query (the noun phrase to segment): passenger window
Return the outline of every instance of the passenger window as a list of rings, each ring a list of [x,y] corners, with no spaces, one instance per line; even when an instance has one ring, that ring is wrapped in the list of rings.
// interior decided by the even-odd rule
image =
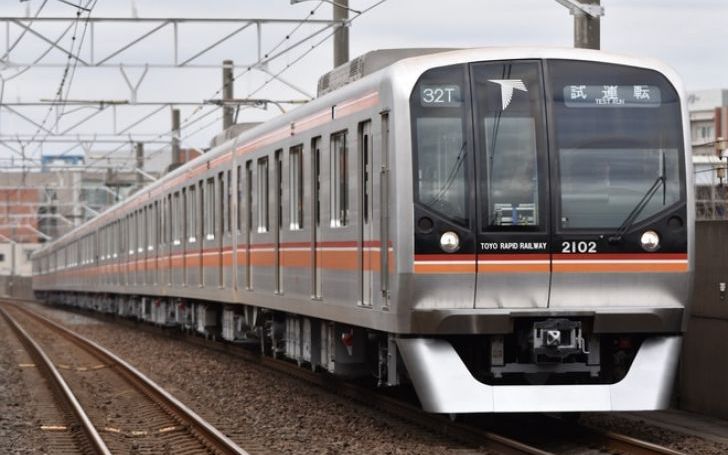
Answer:
[[[233,185],[232,178],[232,171],[228,169],[227,173],[226,186],[226,203],[225,201],[226,209],[226,232],[231,233],[232,231],[232,216],[233,212],[232,199]]]
[[[206,182],[206,198],[204,210],[205,210],[205,218],[206,240],[213,240],[215,236],[215,183],[214,178],[208,178]]]
[[[218,175],[218,192],[219,194],[217,219],[216,220],[217,226],[216,224],[217,231],[218,229],[221,235],[226,229],[226,186],[225,173],[221,171]]]
[[[137,253],[141,253],[143,250],[144,237],[142,221],[143,221],[143,214],[141,209],[135,212],[134,224],[134,228],[136,231],[135,236],[136,234],[136,245],[135,243]]]
[[[253,211],[252,207],[253,203],[253,172],[252,161],[248,161],[246,164],[246,202],[245,206],[247,211],[246,214],[246,230],[248,238],[246,242],[249,242],[249,237],[252,230],[253,224],[252,219],[253,215]]]
[[[302,169],[303,165],[303,145],[299,145],[290,149],[289,154],[289,174],[290,226],[290,230],[299,230],[303,228],[303,173]]]
[[[268,157],[258,159],[258,177],[257,198],[258,232],[261,233],[269,231],[269,205],[268,162]]]
[[[175,192],[173,197],[172,214],[172,229],[173,245],[180,245],[181,243],[180,226],[181,222],[180,217],[181,219],[180,193],[179,191]]]
[[[155,237],[156,230],[155,223],[156,219],[154,215],[155,213],[153,204],[147,206],[146,212],[147,220],[147,234],[146,232],[147,241],[146,243],[148,251],[154,251]]]
[[[197,217],[197,208],[196,185],[189,186],[188,197],[188,207],[187,211],[188,217],[187,223],[188,227],[187,233],[188,235],[188,243],[195,243],[196,241],[197,225],[196,227]]]
[[[331,135],[331,143],[330,147],[331,153],[330,159],[331,181],[330,195],[331,199],[331,227],[342,227],[347,225],[348,219],[348,174],[347,169],[348,165],[347,156],[346,131]]]
[[[243,190],[242,192],[243,185],[242,166],[238,165],[236,173],[237,181],[237,209],[237,215],[236,230],[240,233],[242,229],[243,207],[243,202],[242,198]]]
[[[129,254],[134,255],[136,251],[136,233],[135,218],[135,214],[133,213],[128,216],[127,221],[127,227],[129,235]]]

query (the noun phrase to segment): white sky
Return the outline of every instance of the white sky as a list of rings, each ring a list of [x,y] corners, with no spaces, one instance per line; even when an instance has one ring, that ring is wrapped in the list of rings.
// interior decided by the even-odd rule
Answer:
[[[468,47],[522,45],[572,46],[573,19],[565,8],[553,0],[388,0],[354,22],[350,33],[351,57],[376,49],[402,47]],[[728,0],[602,0],[607,15],[602,18],[602,50],[660,59],[676,69],[690,90],[728,86],[728,57],[724,43],[728,43]],[[177,17],[304,18],[320,1],[313,0],[294,5],[288,0],[99,0],[92,16],[131,16],[132,4],[140,17]],[[160,100],[197,101],[211,98],[220,85],[219,70],[150,71],[140,87],[139,98],[143,101]],[[129,94],[118,68],[103,70],[79,69],[74,76],[69,97],[88,99],[127,99]],[[53,98],[61,79],[62,68],[33,69],[6,83],[3,101],[37,101],[42,98]],[[331,44],[327,42],[285,73],[285,77],[312,94],[319,75],[332,67]],[[150,62],[169,61],[170,41],[169,31],[162,38],[130,50],[115,62]],[[233,29],[207,26],[187,29],[180,35],[181,54],[190,55]],[[240,63],[255,61],[254,36],[251,32],[230,45],[217,49],[202,61],[213,64],[229,57]],[[123,39],[143,33],[149,26],[126,25],[98,32],[95,53],[101,55]],[[43,0],[1,0],[0,16],[25,16],[26,9],[34,13]],[[32,60],[48,46],[41,41],[28,35],[10,58],[16,62]],[[0,118],[0,134],[32,133],[35,129],[26,122],[3,112]],[[149,133],[163,133],[169,129],[169,111],[164,111],[133,131]],[[263,83],[267,77],[257,73],[235,81],[236,98],[245,96]],[[273,82],[256,96],[280,99],[301,98],[300,94]],[[291,25],[264,28],[263,49],[269,49],[291,30]],[[55,0],[49,0],[41,16],[69,16],[75,13],[74,9]],[[217,124],[185,140],[186,146],[205,146],[221,126]],[[73,131],[80,133],[111,130],[111,119],[107,116]],[[268,111],[251,110],[241,114],[240,121],[259,121],[277,114],[276,108]],[[120,112],[119,125],[127,124],[151,109]],[[305,47],[270,65],[272,70],[278,70],[296,58]],[[314,18],[327,19],[331,18],[331,5],[324,4],[317,11]],[[351,8],[364,9],[377,0],[349,0]],[[31,112],[34,119],[42,120],[46,107]],[[52,153],[68,148],[48,145],[42,151]],[[0,31],[0,54],[5,48],[5,31]],[[15,71],[0,67],[0,76],[10,77]],[[182,108],[182,120],[190,116],[193,108]],[[312,28],[303,28],[294,38],[303,36]],[[133,79],[140,74],[140,70],[128,70]],[[65,120],[69,126],[75,120],[70,114]],[[19,29],[12,29],[11,42]]]

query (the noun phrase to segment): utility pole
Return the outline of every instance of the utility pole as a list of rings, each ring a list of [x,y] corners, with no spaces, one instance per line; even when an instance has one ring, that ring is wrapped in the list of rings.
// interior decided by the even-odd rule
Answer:
[[[234,122],[234,107],[229,102],[234,99],[233,60],[223,60],[222,81],[223,121],[223,131],[232,126]]]
[[[135,147],[136,157],[136,165],[137,171],[136,173],[137,189],[141,189],[144,184],[143,179],[144,177],[142,173],[144,166],[144,144],[141,142],[137,142]]]
[[[172,109],[172,161],[167,171],[172,171],[181,165],[180,142],[180,113],[179,109]]]
[[[574,47],[600,50],[600,17],[604,15],[604,9],[600,4],[600,0],[555,0],[560,4],[568,8],[574,17]]]
[[[579,48],[593,49],[600,50],[600,16],[593,17],[583,12],[574,12],[574,47]],[[601,0],[581,0],[581,4],[586,4],[599,5]]]
[[[337,67],[349,61],[349,31],[348,24],[339,27],[334,34],[334,67]],[[349,20],[349,0],[337,0],[333,2],[333,20],[342,23]]]

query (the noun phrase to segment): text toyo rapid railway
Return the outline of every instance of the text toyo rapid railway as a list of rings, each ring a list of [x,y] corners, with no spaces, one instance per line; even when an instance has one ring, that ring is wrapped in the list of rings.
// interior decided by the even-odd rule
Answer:
[[[412,382],[424,410],[441,413],[557,411],[651,410],[666,407],[677,363],[692,283],[694,205],[687,115],[678,78],[672,70],[654,61],[572,49],[507,48],[462,50],[396,50],[371,52],[320,78],[317,100],[255,127],[180,168],[34,254],[34,291],[42,298],[194,330],[230,341],[258,340],[265,354],[284,357],[339,375],[375,377],[382,387]]]

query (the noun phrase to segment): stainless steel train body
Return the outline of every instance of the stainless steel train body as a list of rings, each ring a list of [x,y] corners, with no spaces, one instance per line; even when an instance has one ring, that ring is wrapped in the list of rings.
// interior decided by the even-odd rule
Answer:
[[[298,109],[252,129],[169,174],[34,254],[34,289],[45,298],[220,334],[229,341],[257,340],[267,352],[339,374],[373,374],[384,385],[412,382],[425,410],[446,413],[655,409],[667,406],[693,281],[693,200],[688,120],[679,80],[671,70],[656,62],[589,51],[560,49],[506,48],[445,51],[398,59],[395,52],[371,54],[394,62],[343,85]],[[367,62],[360,59],[336,74],[355,75]]]

